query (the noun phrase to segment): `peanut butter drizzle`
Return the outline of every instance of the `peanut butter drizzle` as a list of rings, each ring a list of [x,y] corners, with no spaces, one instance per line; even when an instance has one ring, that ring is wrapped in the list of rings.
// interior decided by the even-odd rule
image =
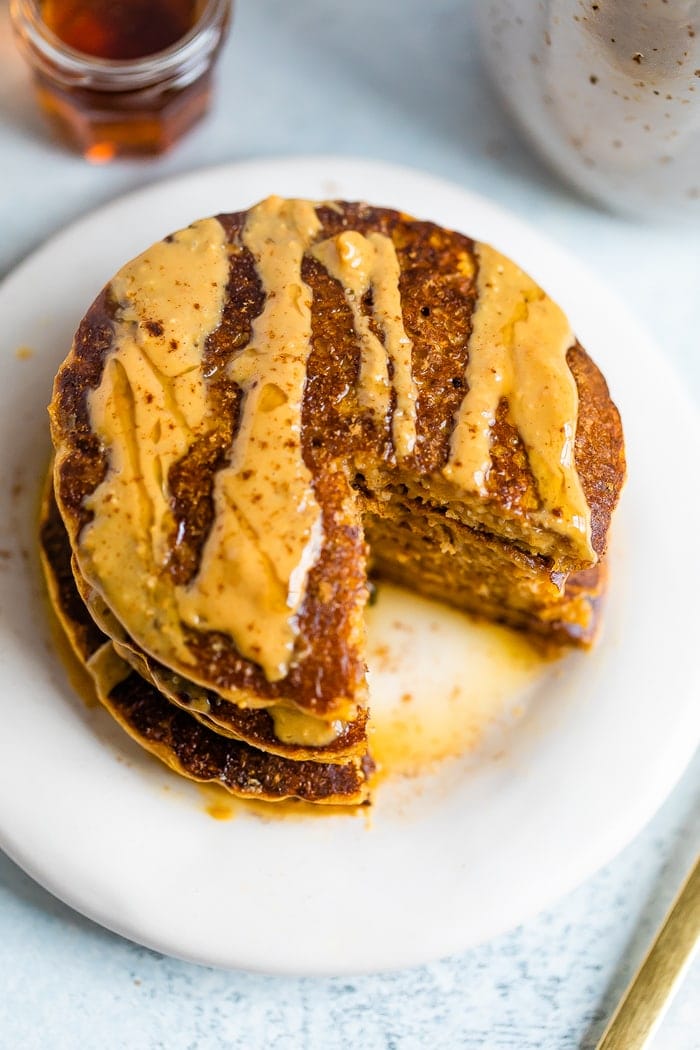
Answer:
[[[105,444],[110,465],[105,479],[85,503],[95,516],[79,537],[79,567],[93,587],[93,597],[121,620],[144,648],[158,655],[169,644],[183,663],[191,664],[180,621],[195,593],[201,597],[202,588],[173,587],[164,569],[173,525],[168,503],[167,479],[170,466],[184,455],[196,436],[211,424],[201,360],[206,338],[220,323],[228,274],[228,260],[224,230],[216,219],[205,220],[154,246],[120,271],[110,287],[118,306],[113,344],[99,387],[89,394],[88,404],[92,428]],[[265,432],[251,428],[250,416],[255,410],[254,400],[248,401],[248,422],[244,416],[238,437],[247,426],[248,458],[276,428],[265,409],[281,397],[275,391],[295,382],[298,412],[306,359],[296,361],[290,374],[289,361],[276,344],[266,355],[277,382],[262,389],[257,406]],[[271,712],[281,740],[321,747],[329,743],[345,728],[341,722],[328,723],[276,705]],[[249,386],[257,389],[254,374],[265,363],[256,347],[254,342],[232,365],[232,375],[244,384],[243,372],[249,370]],[[293,212],[305,228],[303,244],[315,233],[317,224],[311,204]],[[273,222],[270,203],[258,213],[257,225],[249,224],[248,235],[265,241],[262,221]],[[232,593],[240,597],[236,565],[229,563],[231,574],[223,581],[230,605]],[[299,455],[299,417],[291,424],[277,418],[282,434],[296,437],[294,451]],[[268,611],[263,603],[254,616],[262,636],[268,637]],[[287,333],[287,317],[276,315],[260,322]],[[271,530],[265,504],[254,521],[263,532]],[[308,352],[310,330],[303,329],[298,348],[302,357]],[[308,310],[310,295],[299,283],[289,294],[303,296]],[[297,565],[297,597],[306,567]],[[266,333],[259,328],[256,333],[265,348]],[[295,272],[299,277],[302,251],[300,247]],[[227,512],[229,505],[217,505],[217,512]],[[231,636],[238,647],[238,633]]]
[[[341,283],[353,316],[355,330],[360,340],[361,352],[358,398],[360,405],[367,409],[380,426],[384,426],[390,406],[392,384],[396,395],[396,403],[392,420],[392,438],[397,457],[402,460],[412,453],[416,438],[416,408],[417,392],[412,373],[412,343],[404,328],[399,284],[400,267],[392,239],[377,232],[366,237],[355,231],[348,231],[324,241],[313,248],[311,253],[323,264],[330,276]],[[371,289],[373,298],[372,314],[384,334],[384,343],[373,333],[369,317],[362,312],[362,298]],[[389,378],[389,362],[392,367],[392,379]]]
[[[243,390],[241,418],[228,465],[217,474],[214,494],[215,518],[203,550],[199,573],[186,592],[179,595],[178,608],[184,621],[195,627],[221,631],[233,638],[239,653],[259,664],[270,682],[281,679],[287,673],[297,631],[295,616],[303,600],[308,573],[318,557],[322,538],[322,515],[313,493],[312,476],[303,459],[301,441],[301,411],[311,337],[311,290],[301,279],[302,256],[322,226],[311,202],[270,197],[249,211],[242,241],[254,257],[265,294],[265,307],[254,323],[249,345],[229,364],[229,375]]]
[[[104,444],[109,464],[105,478],[85,502],[95,516],[79,535],[77,555],[81,572],[145,649],[159,653],[169,645],[181,660],[189,659],[171,583],[165,570],[173,526],[167,483],[169,468],[185,454],[196,437],[207,427],[208,399],[201,365],[206,337],[220,324],[229,269],[224,230],[215,218],[199,222],[152,247],[121,270],[110,286],[118,305],[113,342],[99,386],[87,395],[91,427]]]
[[[476,244],[479,259],[478,296],[469,346],[469,359],[465,376],[468,389],[457,414],[444,476],[465,490],[487,495],[486,482],[491,464],[490,443],[499,403],[507,398],[510,419],[523,441],[542,505],[535,517],[539,524],[567,537],[580,557],[590,564],[598,560],[591,544],[590,513],[575,466],[574,449],[578,412],[578,390],[565,356],[575,339],[564,313],[519,267],[486,244]]]
[[[338,720],[327,722],[295,710],[278,705],[268,709],[273,721],[275,735],[280,742],[288,744],[305,745],[311,747],[324,747],[333,742],[346,728],[345,723]]]

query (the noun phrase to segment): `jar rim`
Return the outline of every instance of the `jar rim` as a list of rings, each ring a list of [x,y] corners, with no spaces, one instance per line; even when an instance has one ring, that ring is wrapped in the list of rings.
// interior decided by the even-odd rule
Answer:
[[[215,49],[221,40],[222,26],[226,21],[232,0],[207,0],[196,22],[187,33],[166,48],[134,59],[107,59],[92,55],[69,46],[49,28],[41,16],[39,0],[10,0],[10,12],[13,25],[24,47],[40,62],[51,64],[54,75],[58,72],[71,81],[79,83],[89,80],[94,86],[97,79],[101,81],[100,87],[117,89],[143,87],[158,82],[176,70],[183,70],[194,64],[198,67],[203,59]]]

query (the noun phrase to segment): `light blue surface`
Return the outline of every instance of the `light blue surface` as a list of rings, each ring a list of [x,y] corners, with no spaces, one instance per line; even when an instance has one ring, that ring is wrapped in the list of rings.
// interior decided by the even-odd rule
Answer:
[[[0,274],[48,235],[98,204],[137,185],[207,164],[257,155],[332,152],[370,156],[420,167],[484,193],[540,227],[601,274],[645,321],[685,379],[693,399],[700,402],[700,243],[697,229],[644,226],[594,209],[566,190],[525,149],[490,94],[479,65],[468,3],[457,0],[355,0],[349,5],[320,0],[241,0],[221,66],[215,111],[173,155],[158,161],[96,169],[63,152],[46,137],[30,96],[25,69],[11,44],[5,7],[0,13]],[[164,958],[106,933],[53,900],[6,859],[0,857],[0,1050],[128,1048],[194,1050],[223,1047],[293,1050],[357,1047],[366,1050],[421,1047],[564,1050],[593,1047],[607,1016],[692,861],[700,839],[700,760],[696,762],[650,826],[607,868],[539,918],[483,947],[425,968],[370,978],[326,980],[274,978],[209,970]],[[655,1041],[655,1050],[697,1050],[700,1044],[700,968],[697,964]],[[697,523],[677,523],[684,533]]]

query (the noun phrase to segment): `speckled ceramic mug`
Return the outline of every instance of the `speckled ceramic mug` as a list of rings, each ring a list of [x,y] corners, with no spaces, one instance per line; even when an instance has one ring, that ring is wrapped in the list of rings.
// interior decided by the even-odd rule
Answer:
[[[700,218],[700,0],[491,0],[475,5],[485,56],[495,82],[506,103],[537,148],[556,169],[583,192],[621,211],[650,215],[673,214]]]

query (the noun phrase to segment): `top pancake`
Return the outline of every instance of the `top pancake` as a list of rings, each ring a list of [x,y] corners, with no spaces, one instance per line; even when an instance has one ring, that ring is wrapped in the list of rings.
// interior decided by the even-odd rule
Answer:
[[[566,369],[577,403],[568,437],[574,480],[564,479],[562,505],[545,498],[545,483],[566,453],[566,443],[544,463],[537,433],[523,437],[523,409],[515,426],[517,390],[540,390],[543,415],[558,401],[549,392],[550,373],[529,371],[509,397],[500,397],[488,429],[489,470],[466,480],[455,455],[455,434],[477,357],[472,338],[516,346],[512,358],[522,370],[530,329],[544,345],[556,326],[558,346],[566,335],[561,314],[529,279],[488,248],[458,233],[385,209],[341,202],[311,206],[294,214],[273,204],[262,217],[255,211],[218,216],[170,238],[121,271],[89,309],[56,380],[50,412],[56,453],[55,490],[81,575],[103,598],[135,644],[171,670],[244,706],[291,705],[325,718],[350,718],[365,699],[362,610],[366,599],[366,553],[362,528],[363,492],[403,495],[444,507],[457,521],[519,548],[544,572],[564,573],[591,565],[604,551],[608,526],[624,475],[623,431],[603,377],[572,336],[564,348]],[[233,535],[267,566],[273,584],[288,587],[286,614],[265,591],[244,641],[222,628],[259,585],[225,570],[223,551]],[[235,470],[237,450],[264,417],[279,414],[279,447],[259,451],[261,519],[243,485],[252,470]],[[291,336],[278,331],[282,293],[269,284],[292,249],[298,258],[296,282],[280,271],[280,286],[301,318]],[[386,255],[395,270],[395,299],[384,269],[353,287],[352,252],[363,250],[359,268]],[[506,312],[494,320],[491,273],[517,277]],[[297,427],[293,421],[294,398],[284,386],[291,372],[274,379],[285,355],[303,372]],[[256,658],[256,645],[278,623],[284,661]],[[201,582],[203,559],[207,558],[212,582],[227,587],[211,617]],[[175,254],[181,267],[164,298],[157,279],[164,260]],[[266,352],[260,333],[279,341],[277,358],[267,362],[262,394],[255,371]],[[384,378],[367,380],[368,348],[388,352]],[[90,537],[107,535],[115,545],[112,561],[96,555]],[[127,331],[130,348],[118,360],[114,350]],[[162,435],[174,422],[180,427],[174,444]],[[267,237],[272,212],[283,234]],[[144,483],[143,463],[160,465]],[[245,525],[224,522],[228,507]],[[583,497],[590,515],[584,529],[580,508]],[[120,470],[130,485],[114,488]],[[285,484],[291,493],[285,521]],[[258,397],[256,416],[245,410]],[[163,507],[153,512],[153,491]],[[233,565],[249,564],[236,553]]]

